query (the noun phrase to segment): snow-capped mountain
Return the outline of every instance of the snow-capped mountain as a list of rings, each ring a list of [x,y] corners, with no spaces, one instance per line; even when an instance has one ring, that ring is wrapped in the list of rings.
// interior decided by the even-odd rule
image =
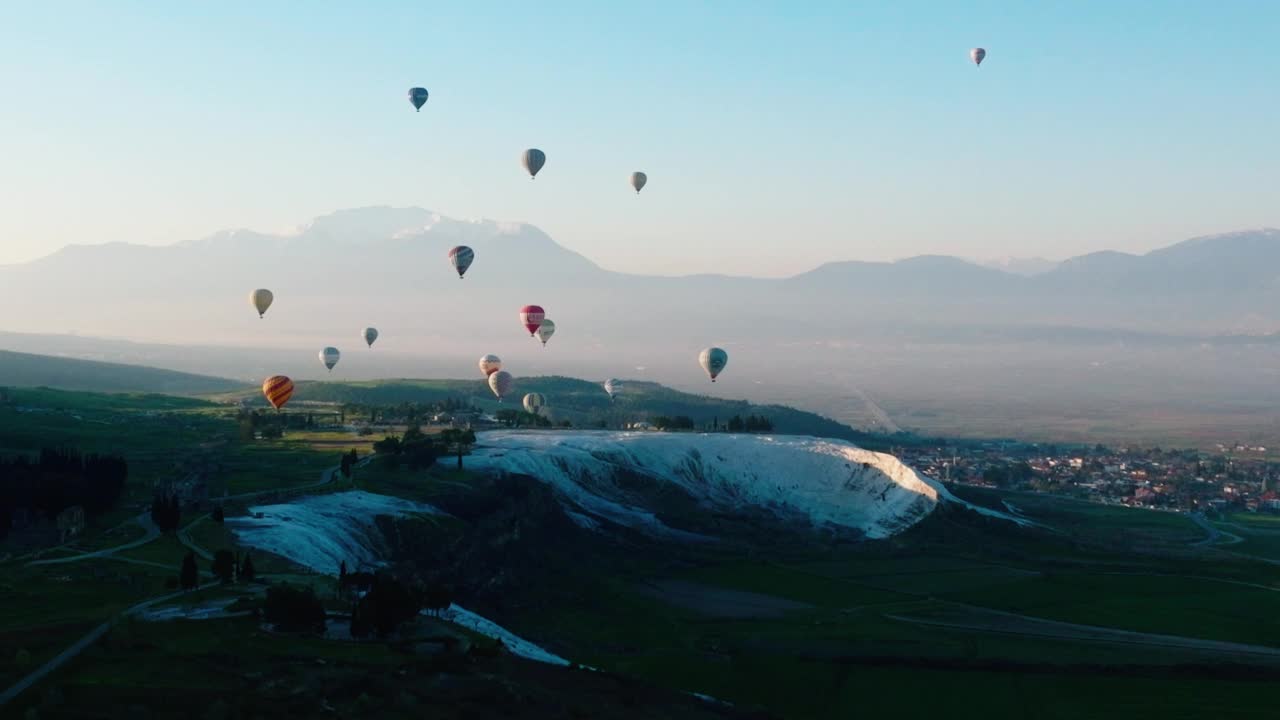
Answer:
[[[496,431],[483,433],[467,463],[471,470],[527,475],[552,485],[563,499],[571,517],[583,527],[597,528],[603,520],[657,534],[687,535],[667,526],[645,503],[645,499],[630,483],[620,482],[626,473],[637,474],[681,488],[708,510],[763,509],[808,519],[815,527],[836,526],[860,530],[869,538],[885,538],[912,526],[944,501],[959,502],[935,481],[925,478],[890,455],[868,451],[843,441],[801,436],[775,436],[644,432]]]

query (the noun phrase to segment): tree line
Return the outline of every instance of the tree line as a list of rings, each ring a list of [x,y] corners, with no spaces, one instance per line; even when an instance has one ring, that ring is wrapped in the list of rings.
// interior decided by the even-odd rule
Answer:
[[[82,454],[76,450],[44,448],[35,459],[22,455],[0,459],[0,538],[7,536],[15,511],[25,510],[53,521],[62,510],[78,505],[84,508],[86,520],[92,519],[113,508],[121,496],[128,478],[128,462],[122,457],[114,455]]]
[[[749,433],[762,432],[766,433],[774,431],[774,425],[767,417],[763,416],[749,415],[745,419],[740,416],[736,415],[728,421],[727,428],[729,432],[745,432]]]
[[[438,458],[445,455],[456,455],[458,469],[463,468],[463,457],[476,441],[475,433],[471,430],[450,428],[436,434],[426,435],[418,426],[410,426],[401,437],[387,436],[383,439],[374,443],[373,447],[381,462],[393,467],[405,465],[411,470],[423,469],[432,466]]]
[[[721,425],[717,419],[713,419],[708,429],[713,431],[746,432],[750,433],[761,432],[771,432],[775,429],[772,421],[764,416],[749,415],[745,418],[735,414],[725,425]],[[692,417],[685,415],[667,416],[661,415],[650,418],[649,424],[660,430],[696,430],[697,424]]]
[[[339,569],[338,596],[352,601],[349,620],[351,637],[358,638],[374,637],[386,638],[392,635],[403,625],[414,620],[423,610],[438,615],[452,604],[452,590],[447,586],[436,583],[425,585],[404,581],[388,573],[348,572],[344,561]],[[281,631],[324,633],[326,624],[326,613],[323,602],[312,587],[287,584],[276,584],[268,588],[263,607],[263,618],[276,629]],[[194,573],[194,558],[189,564]]]
[[[521,410],[507,408],[496,411],[495,417],[498,422],[509,427],[552,427],[553,423],[548,418]]]

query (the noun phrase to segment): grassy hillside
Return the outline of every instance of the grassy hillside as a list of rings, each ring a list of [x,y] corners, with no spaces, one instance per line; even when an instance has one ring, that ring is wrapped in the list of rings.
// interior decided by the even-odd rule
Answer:
[[[226,379],[147,367],[4,351],[0,351],[0,385],[14,387],[44,387],[95,392],[138,392],[189,395],[226,392],[243,387],[243,383]]]
[[[543,413],[555,421],[568,420],[578,427],[592,427],[603,421],[613,427],[658,416],[689,416],[700,426],[717,422],[724,424],[734,415],[765,415],[773,422],[776,432],[846,439],[873,448],[888,448],[887,436],[860,431],[820,415],[781,405],[758,405],[742,400],[729,400],[680,392],[652,382],[626,381],[622,391],[613,402],[598,383],[560,376],[517,378],[515,390],[504,404],[498,403],[483,380],[420,380],[402,379],[347,383],[299,382],[292,402],[325,402],[366,405],[397,405],[401,403],[433,403],[451,399],[465,399],[490,412],[505,407],[518,407],[524,393],[538,392],[546,396],[547,406]],[[246,391],[235,395],[261,399],[254,391]],[[904,439],[895,437],[893,443],[902,444]]]
[[[1202,533],[1187,516],[956,487],[971,502],[998,508],[1008,498],[1043,528],[1018,528],[950,505],[890,540],[852,543],[765,514],[708,517],[719,543],[672,543],[621,530],[589,531],[568,518],[549,487],[530,479],[492,477],[456,470],[450,461],[420,471],[374,463],[355,470],[355,488],[427,501],[451,515],[378,520],[388,560],[409,576],[441,579],[454,588],[457,601],[555,653],[605,671],[596,673],[480,655],[464,661],[402,640],[361,642],[264,632],[260,619],[248,616],[163,622],[121,619],[90,649],[1,709],[2,717],[99,717],[103,708],[128,708],[132,717],[492,717],[520,705],[520,717],[822,718],[866,715],[995,717],[1270,717],[1280,655],[1206,648],[1199,641],[1234,641],[1280,650],[1280,566],[1260,560],[1264,546],[1199,546]],[[233,408],[201,400],[146,394],[101,394],[12,388],[0,409],[0,452],[20,452],[52,444],[125,454],[131,467],[129,503],[69,545],[40,557],[65,560],[142,537],[132,517],[144,509],[151,480],[172,476],[189,456],[204,457],[214,494],[289,490],[314,481],[340,450],[371,442],[349,431],[290,431],[283,440],[253,440],[239,432]],[[168,534],[105,558],[84,557],[57,565],[32,565],[0,543],[0,690],[128,606],[165,593],[187,547]],[[781,424],[818,416],[688,395],[645,383],[630,383],[615,405],[593,383],[563,378],[530,378],[520,384],[584,418],[657,412],[709,419],[711,413],[762,412]],[[349,385],[304,383],[300,400],[393,403],[467,397],[494,408],[477,381],[398,381]],[[236,599],[235,611],[262,607],[262,586],[206,584],[170,603],[175,606]],[[332,578],[303,574],[283,560],[254,549],[260,579],[311,584],[339,611]],[[183,516],[185,535],[204,548],[244,550],[228,527],[192,512]],[[1224,519],[1224,529],[1270,544],[1275,527],[1259,515]],[[1064,623],[1182,636],[1180,643],[1141,641]],[[628,493],[657,493],[665,507],[678,507],[676,494],[632,483]],[[423,618],[417,636],[461,629]],[[734,705],[703,704],[684,691],[708,693]],[[266,498],[230,502],[231,515]],[[348,489],[345,482],[306,492]]]

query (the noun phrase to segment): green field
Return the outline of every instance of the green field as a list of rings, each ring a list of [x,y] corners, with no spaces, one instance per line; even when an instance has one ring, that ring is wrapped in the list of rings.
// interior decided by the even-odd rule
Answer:
[[[629,690],[637,708],[660,697],[663,709],[635,717],[701,717],[705,707],[683,705],[690,690],[791,719],[877,712],[917,717],[929,713],[987,717],[1265,717],[1280,670],[1280,657],[1196,645],[1195,639],[1280,648],[1280,566],[1247,557],[1272,551],[1280,517],[1242,514],[1220,519],[1218,527],[1246,538],[1236,545],[1200,547],[1205,532],[1183,515],[1092,504],[1039,495],[953,487],[967,501],[998,509],[1009,503],[1038,526],[1026,529],[947,507],[888,541],[858,542],[822,537],[767,521],[720,524],[721,542],[687,544],[577,530],[543,494],[455,469],[450,457],[428,470],[415,472],[375,462],[355,469],[354,487],[434,504],[455,514],[401,522],[389,547],[416,574],[438,570],[402,553],[430,557],[465,584],[460,601],[550,651],[610,672],[590,675],[508,660],[480,660],[442,674],[439,659],[424,659],[385,643],[351,643],[265,633],[253,617],[151,623],[123,619],[100,643],[23,696],[15,708],[40,707],[41,717],[91,717],[94,707],[146,705],[151,717],[188,716],[189,709],[157,706],[158,695],[178,693],[203,707],[221,700],[257,713],[316,714],[319,698],[344,713],[375,703],[383,716],[485,717],[504,687],[519,687],[525,699],[583,696],[581,717],[594,717]],[[31,452],[52,437],[123,453],[131,460],[130,502],[145,503],[153,480],[173,472],[176,457],[199,452],[215,470],[213,493],[265,493],[231,501],[231,513],[315,482],[349,446],[365,454],[370,440],[339,431],[292,432],[279,441],[242,441],[227,407],[198,400],[17,390],[24,403],[44,410],[17,417],[0,407],[7,452]],[[114,557],[35,567],[16,557],[0,565],[0,686],[16,679],[125,607],[166,592],[188,548],[168,534]],[[140,537],[141,527],[127,521],[141,509],[129,506],[97,523],[67,547],[42,554],[46,559],[113,547]],[[331,611],[347,607],[333,596],[333,581],[254,550],[256,571],[267,581],[289,580],[317,586]],[[200,511],[185,513],[182,524],[196,546],[243,552],[232,532]],[[237,607],[253,607],[261,587],[213,587],[206,575],[201,592],[173,602],[193,606],[218,598],[246,597]],[[1079,625],[1185,637],[1170,647],[1094,633]],[[343,480],[308,493],[352,487]]]

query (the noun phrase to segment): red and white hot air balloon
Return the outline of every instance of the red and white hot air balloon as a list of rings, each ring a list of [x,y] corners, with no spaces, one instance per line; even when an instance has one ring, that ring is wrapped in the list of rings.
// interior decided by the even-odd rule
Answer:
[[[486,354],[480,358],[478,365],[483,374],[487,377],[500,370],[503,365],[499,357],[493,354]]]
[[[526,305],[519,312],[520,321],[528,331],[531,337],[535,336],[545,318],[545,313],[542,307],[537,305]]]

